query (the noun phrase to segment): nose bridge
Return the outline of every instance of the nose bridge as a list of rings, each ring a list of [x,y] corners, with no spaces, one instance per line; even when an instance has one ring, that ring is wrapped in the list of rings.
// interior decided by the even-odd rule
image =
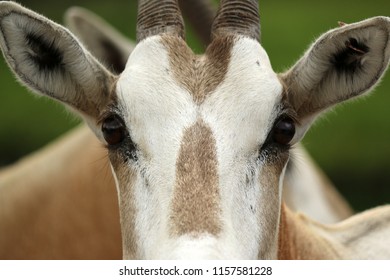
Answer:
[[[216,144],[211,128],[202,120],[198,120],[196,123],[186,129],[183,135],[176,165],[176,177],[171,204],[170,225],[170,231],[172,235],[177,236],[207,233],[213,235],[217,235],[221,230],[219,181],[218,176],[218,168]]]

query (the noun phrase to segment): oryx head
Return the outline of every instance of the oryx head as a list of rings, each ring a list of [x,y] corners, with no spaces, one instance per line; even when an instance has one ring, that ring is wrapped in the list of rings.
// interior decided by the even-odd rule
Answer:
[[[291,146],[299,141],[318,114],[332,105],[363,93],[376,83],[386,68],[390,54],[388,45],[390,24],[389,18],[380,17],[338,28],[323,35],[291,70],[281,75],[275,74],[265,51],[259,42],[258,0],[222,1],[212,29],[212,41],[203,55],[195,55],[185,42],[183,21],[176,0],[139,1],[137,36],[138,44],[129,57],[125,70],[118,76],[109,72],[64,28],[12,2],[0,2],[1,46],[8,63],[22,82],[37,92],[61,101],[81,114],[98,137],[107,146],[108,154],[117,183],[121,218],[124,258],[224,259],[276,258],[281,199],[281,182]]]

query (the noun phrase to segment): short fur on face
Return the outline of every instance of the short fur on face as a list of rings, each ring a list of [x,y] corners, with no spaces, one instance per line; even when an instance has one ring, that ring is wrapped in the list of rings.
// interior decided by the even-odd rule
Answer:
[[[323,35],[292,69],[279,77],[273,72],[267,54],[256,39],[257,1],[246,1],[245,5],[251,5],[251,23],[240,28],[224,28],[232,12],[243,8],[227,0],[222,2],[221,17],[214,30],[215,37],[203,56],[195,56],[185,43],[180,14],[169,15],[167,25],[160,13],[157,20],[139,17],[139,43],[132,53],[122,74],[117,77],[104,68],[66,29],[12,2],[0,2],[0,44],[7,63],[22,82],[37,92],[61,101],[81,114],[101,140],[106,143],[119,191],[124,258],[227,259],[277,258],[278,249],[278,229],[287,235],[279,241],[290,243],[295,234],[288,234],[295,219],[283,212],[280,221],[281,201],[281,184],[289,153],[289,147],[299,141],[319,113],[334,104],[363,93],[375,84],[387,68],[390,54],[389,40],[390,18],[379,17],[343,27]],[[375,222],[381,225],[379,235],[388,232],[387,214],[379,213]],[[142,1],[143,15],[153,16],[148,9],[155,6]],[[166,0],[166,4],[177,14],[176,1]],[[291,132],[292,124],[296,133],[292,141],[283,141]],[[108,140],[106,133],[114,133],[114,143]],[[349,243],[352,239],[344,239],[339,242]],[[360,83],[351,83],[357,76]]]
[[[147,229],[135,228],[140,236],[148,236],[144,243],[152,242],[150,236],[160,235],[159,243],[149,245],[153,247],[165,247],[176,234],[188,235],[190,239],[203,234],[209,235],[227,245],[233,242],[240,245],[239,239],[248,241],[241,249],[231,248],[231,257],[239,257],[238,251],[242,254],[252,248],[252,256],[257,255],[260,244],[258,238],[262,227],[257,223],[263,202],[254,199],[251,207],[239,210],[246,197],[258,197],[261,187],[256,175],[260,166],[273,165],[273,161],[258,161],[261,145],[265,140],[278,114],[278,107],[282,97],[282,86],[270,66],[267,55],[258,43],[251,39],[243,37],[229,37],[222,38],[209,47],[203,56],[195,56],[180,38],[165,36],[153,36],[140,43],[131,55],[125,71],[117,83],[117,103],[114,107],[118,108],[138,149],[138,162],[125,163],[135,165],[139,171],[136,186],[140,192],[150,192],[135,200],[140,204],[154,205],[136,214],[136,219],[153,220],[159,215],[158,222],[149,224]],[[187,181],[184,167],[200,178],[200,182],[191,175]],[[213,76],[215,66],[221,75]],[[197,224],[183,226],[186,220]],[[259,230],[244,231],[244,226]],[[281,174],[286,158],[277,172]],[[226,132],[231,130],[234,134],[226,136]],[[239,79],[244,74],[248,80]],[[276,194],[276,206],[280,197]],[[248,215],[249,221],[241,218]],[[230,212],[235,208],[239,213]],[[203,222],[207,224],[201,231]],[[146,188],[143,182],[149,182]],[[123,213],[130,212],[123,208]],[[240,211],[248,212],[245,216]]]

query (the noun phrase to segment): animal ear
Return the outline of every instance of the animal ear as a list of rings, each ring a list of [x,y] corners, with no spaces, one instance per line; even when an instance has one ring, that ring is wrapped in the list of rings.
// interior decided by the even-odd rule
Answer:
[[[101,18],[92,12],[80,7],[73,7],[68,9],[65,15],[65,23],[68,27],[81,41],[95,57],[99,59],[107,68],[117,74],[121,73],[124,69],[129,56],[134,48],[134,43],[132,42]]]
[[[287,100],[297,113],[298,118],[302,125],[299,137],[302,137],[306,130],[320,112],[338,103],[361,95],[374,87],[383,75],[389,63],[390,51],[390,17],[376,17],[354,24],[342,24],[339,28],[329,31],[319,38],[304,55],[290,70],[280,75],[281,80],[285,84],[287,95]]]
[[[20,81],[35,92],[58,100],[76,110],[88,120],[97,119],[102,108],[106,105],[111,88],[115,77],[109,72],[95,59],[91,56],[70,32],[61,26],[13,2],[6,2],[0,2],[0,45],[6,61]]]

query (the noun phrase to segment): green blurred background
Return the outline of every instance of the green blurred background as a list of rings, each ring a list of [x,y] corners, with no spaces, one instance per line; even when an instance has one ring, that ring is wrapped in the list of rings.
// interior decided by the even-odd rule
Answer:
[[[356,210],[360,210],[390,202],[390,76],[387,72],[381,84],[370,97],[339,106],[316,123],[304,139],[304,143],[313,157],[351,203]],[[337,26],[337,21],[354,22],[373,16],[381,15],[390,16],[390,1],[386,0],[359,1],[353,0],[338,0],[316,1],[302,0],[288,1],[262,0],[260,4],[262,27],[262,42],[269,55],[276,72],[281,72],[294,63],[313,40],[322,33]],[[80,122],[58,104],[43,98],[35,97],[17,83],[2,58],[0,61],[0,166],[4,166],[41,147],[76,125]],[[62,24],[62,18],[66,9],[75,5],[87,8],[102,16],[122,32],[133,39],[135,35],[136,7],[136,0],[80,0],[76,1],[70,0],[55,1],[51,0],[22,0],[18,2]],[[188,33],[190,44],[196,52],[202,52],[202,46]]]

